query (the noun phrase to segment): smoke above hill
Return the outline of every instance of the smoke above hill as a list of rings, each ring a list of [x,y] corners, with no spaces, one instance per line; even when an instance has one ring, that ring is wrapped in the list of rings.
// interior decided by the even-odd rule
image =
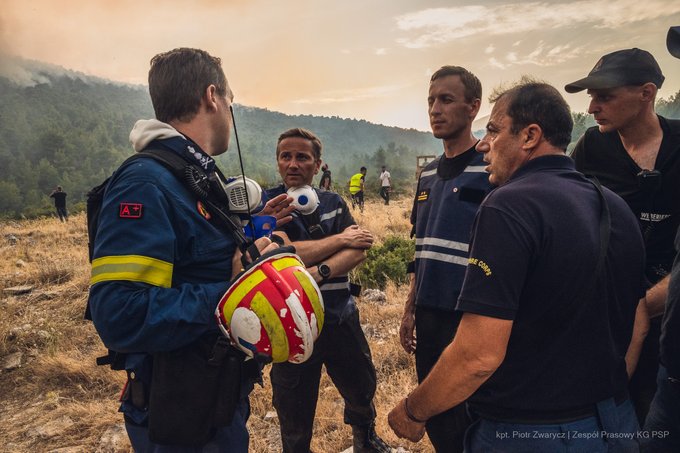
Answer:
[[[78,79],[87,84],[113,84],[121,86],[134,87],[142,87],[139,85],[134,85],[110,81],[110,80],[86,74],[78,71],[70,70],[60,66],[48,63],[27,59],[7,53],[0,52],[0,77],[7,79],[14,84],[20,87],[32,87],[41,84],[51,84],[53,79],[65,77],[74,80]]]

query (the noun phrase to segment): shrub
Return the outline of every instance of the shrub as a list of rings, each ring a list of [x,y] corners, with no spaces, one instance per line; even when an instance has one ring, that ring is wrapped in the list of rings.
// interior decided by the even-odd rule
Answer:
[[[399,284],[408,283],[409,279],[406,273],[406,269],[407,263],[413,260],[415,251],[415,241],[398,236],[387,236],[382,245],[373,247],[367,251],[367,258],[359,268],[355,270],[353,277],[357,280],[366,288],[375,288],[384,290],[389,280]]]

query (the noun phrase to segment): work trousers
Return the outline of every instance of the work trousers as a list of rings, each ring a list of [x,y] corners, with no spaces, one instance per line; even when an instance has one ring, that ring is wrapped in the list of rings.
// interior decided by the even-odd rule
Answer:
[[[247,453],[249,446],[249,435],[246,424],[250,414],[249,400],[247,396],[242,398],[234,413],[234,417],[230,425],[217,429],[214,436],[207,444],[197,447],[190,447],[171,445],[162,445],[150,441],[147,427],[134,424],[127,420],[125,425],[133,450],[137,453]]]
[[[596,415],[575,421],[555,424],[522,424],[492,421],[482,418],[471,425],[465,437],[465,453],[486,453],[490,452],[523,453],[527,452],[538,453],[570,453],[574,452],[593,453],[631,453],[639,451],[637,418],[630,400],[626,400],[617,406],[613,397],[596,404]]]
[[[373,400],[376,389],[376,375],[369,347],[360,325],[358,309],[354,311],[339,324],[324,325],[310,358],[302,364],[281,363],[273,364],[271,371],[271,379],[273,391],[273,402],[279,419],[283,449],[284,453],[308,453],[312,437],[314,416],[317,402],[322,365],[326,365],[326,371],[344,400],[344,423],[355,426],[367,426],[373,423],[376,415]]]
[[[68,219],[68,213],[66,207],[56,207],[56,211],[59,218],[62,222],[67,221]]]
[[[445,348],[450,344],[456,332],[460,316],[454,312],[420,307],[416,305],[415,319],[417,342],[415,356],[418,381],[421,382],[425,379]],[[471,422],[464,402],[429,419],[426,424],[426,430],[432,444],[438,453],[459,453],[463,451],[463,444],[465,432]]]
[[[385,205],[389,205],[390,193],[390,186],[382,186],[380,190],[380,195],[383,199],[385,201]]]
[[[634,406],[638,419],[639,424],[643,427],[657,388],[657,377],[659,365],[661,322],[661,317],[650,320],[650,326],[649,331],[644,341],[636,369],[630,380],[629,387],[630,398]]]
[[[669,380],[668,370],[660,364],[657,382],[657,392],[651,405],[640,441],[644,453],[667,453],[680,452],[680,382]]]

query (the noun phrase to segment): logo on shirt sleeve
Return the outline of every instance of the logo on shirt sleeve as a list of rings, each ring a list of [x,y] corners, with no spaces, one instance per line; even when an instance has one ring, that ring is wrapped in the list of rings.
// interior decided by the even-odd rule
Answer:
[[[139,203],[121,203],[119,210],[119,217],[122,218],[138,219],[142,217],[143,208],[143,204]]]
[[[418,192],[417,199],[418,202],[426,202],[429,196],[430,190],[429,188],[427,189],[421,190]]]
[[[197,209],[200,215],[206,219],[206,220],[210,220],[211,219],[211,215],[210,214],[205,207],[203,203],[199,200],[198,202],[197,200]]]
[[[490,267],[487,263],[482,260],[476,258],[470,257],[469,257],[468,261],[469,265],[474,266],[478,266],[483,272],[486,277],[492,276],[492,272]]]

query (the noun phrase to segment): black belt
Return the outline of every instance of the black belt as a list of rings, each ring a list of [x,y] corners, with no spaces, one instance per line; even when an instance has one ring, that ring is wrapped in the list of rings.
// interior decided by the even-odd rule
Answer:
[[[499,414],[491,408],[479,408],[472,404],[470,408],[472,412],[482,418],[496,422],[512,424],[531,424],[542,425],[568,423],[597,415],[597,404],[590,404],[582,407],[555,411],[535,411],[513,410],[504,409],[503,414]],[[625,389],[613,396],[616,406],[620,405],[629,399],[628,389]],[[513,416],[505,416],[508,412],[512,412]]]

